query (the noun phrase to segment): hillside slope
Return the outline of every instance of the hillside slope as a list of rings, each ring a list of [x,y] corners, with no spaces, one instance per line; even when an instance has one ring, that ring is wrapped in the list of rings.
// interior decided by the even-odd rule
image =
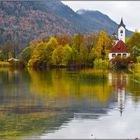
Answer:
[[[81,32],[85,33],[89,32],[93,32],[102,30],[106,30],[107,32],[112,33],[116,31],[118,25],[108,17],[105,15],[99,12],[95,11],[86,11],[81,14],[79,13],[81,12],[75,12],[70,8],[62,3],[61,1],[57,0],[51,0],[29,1],[24,1],[18,0],[20,1],[1,1],[0,4],[0,42],[1,46],[2,46],[4,42],[11,41],[17,44],[22,46],[26,46],[29,41],[37,37],[41,34],[45,33],[51,35],[59,33],[68,33],[72,34]],[[130,31],[129,34],[131,33]]]
[[[118,33],[117,32],[118,28],[118,24],[114,21],[108,16],[104,14],[99,11],[93,11],[81,9],[82,10],[78,10],[77,13],[78,14],[82,16],[91,26],[91,28],[95,31],[104,30],[111,34],[114,32]],[[126,30],[126,35],[129,36],[131,35],[131,31]]]

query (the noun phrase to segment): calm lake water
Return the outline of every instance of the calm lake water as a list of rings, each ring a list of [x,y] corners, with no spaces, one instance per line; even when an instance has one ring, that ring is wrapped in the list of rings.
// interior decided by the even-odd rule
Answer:
[[[0,139],[4,138],[19,139],[36,139],[59,138],[59,139],[66,138],[133,138],[140,137],[140,85],[133,80],[133,76],[131,73],[123,72],[114,72],[102,70],[85,70],[73,71],[62,69],[64,70],[52,70],[42,71],[28,70],[22,71],[6,69],[0,69]]]

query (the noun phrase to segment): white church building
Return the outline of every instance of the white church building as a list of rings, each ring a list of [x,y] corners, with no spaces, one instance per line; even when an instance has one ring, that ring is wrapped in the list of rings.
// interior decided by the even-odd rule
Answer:
[[[112,48],[109,54],[109,60],[110,60],[116,57],[117,56],[124,57],[128,57],[130,54],[127,49],[127,47],[125,43],[126,31],[125,24],[123,23],[123,19],[121,19],[121,21],[119,25],[118,26],[118,36],[116,40],[115,39],[115,44]]]

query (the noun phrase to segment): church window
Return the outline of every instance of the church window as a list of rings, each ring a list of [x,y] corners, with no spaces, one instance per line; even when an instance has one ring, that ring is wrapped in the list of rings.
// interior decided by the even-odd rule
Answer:
[[[120,32],[122,35],[123,31],[123,30],[121,30]]]
[[[121,54],[116,55],[119,56],[121,56]]]
[[[124,57],[128,56],[124,53],[123,56]]]
[[[112,57],[115,57],[116,55],[117,54],[112,54]]]

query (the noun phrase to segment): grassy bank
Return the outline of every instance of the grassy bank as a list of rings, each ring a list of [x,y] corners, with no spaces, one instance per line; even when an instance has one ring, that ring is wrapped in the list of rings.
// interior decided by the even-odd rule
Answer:
[[[0,67],[10,67],[10,63],[6,61],[0,61]]]
[[[15,61],[11,62],[5,61],[0,61],[0,68],[19,68],[23,69],[25,66],[23,63],[19,61],[20,62],[13,62]]]

